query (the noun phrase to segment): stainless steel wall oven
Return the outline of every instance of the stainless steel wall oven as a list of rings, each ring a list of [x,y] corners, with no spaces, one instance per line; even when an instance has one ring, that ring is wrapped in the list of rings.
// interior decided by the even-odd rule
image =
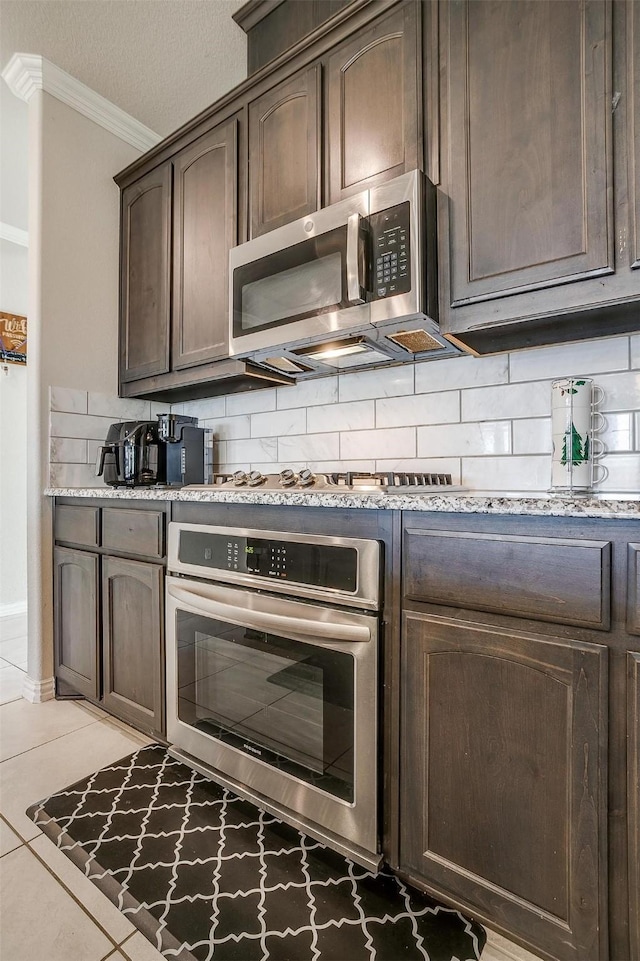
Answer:
[[[379,864],[377,811],[378,713],[378,670],[381,594],[380,544],[376,540],[172,523],[169,529],[169,573],[167,583],[167,731],[172,753],[310,834],[371,868]]]

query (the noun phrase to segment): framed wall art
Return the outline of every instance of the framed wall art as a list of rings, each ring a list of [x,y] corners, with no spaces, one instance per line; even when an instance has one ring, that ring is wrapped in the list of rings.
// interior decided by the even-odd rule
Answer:
[[[0,311],[0,363],[26,364],[27,356],[27,317]]]

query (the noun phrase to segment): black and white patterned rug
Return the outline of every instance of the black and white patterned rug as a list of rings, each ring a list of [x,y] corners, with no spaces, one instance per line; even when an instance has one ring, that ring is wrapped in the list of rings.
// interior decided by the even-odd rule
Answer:
[[[385,869],[376,876],[188,768],[155,744],[142,749],[29,808],[27,813],[41,830],[84,872],[166,957],[175,961],[477,961],[486,937],[482,926],[404,885]]]

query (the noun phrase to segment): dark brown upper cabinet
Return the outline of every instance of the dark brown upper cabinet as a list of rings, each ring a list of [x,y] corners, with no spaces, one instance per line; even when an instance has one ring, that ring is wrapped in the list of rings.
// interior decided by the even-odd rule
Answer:
[[[121,383],[168,372],[170,361],[170,253],[171,227],[171,164],[163,164],[124,190],[122,194],[121,219],[122,248],[121,253],[120,372]]]
[[[269,385],[268,381],[248,375],[243,362],[228,358],[228,252],[239,240],[239,208],[245,205],[239,194],[238,119],[237,114],[218,125],[197,127],[179,148],[161,154],[157,165],[129,184],[130,171],[125,171],[122,200],[120,371],[120,395],[169,401],[177,401]]]
[[[444,329],[478,352],[570,340],[633,329],[633,304],[640,295],[640,279],[630,269],[628,244],[614,245],[615,230],[628,229],[626,183],[615,184],[614,143],[624,144],[625,107],[613,117],[613,8],[606,0],[551,2],[545,0],[481,1],[453,0],[441,6],[440,43],[442,87],[441,112],[443,152],[440,216],[440,314]],[[616,62],[624,65],[624,42],[617,36]],[[595,309],[611,303],[606,316]]]
[[[317,64],[272,88],[249,105],[249,190],[250,236],[254,237],[313,212],[320,207],[321,84],[321,67]]]
[[[173,264],[172,369],[178,370],[228,356],[228,256],[230,248],[237,243],[237,122],[234,118],[228,123],[217,126],[178,154],[173,163],[174,177],[173,218]]]
[[[628,77],[627,81],[628,155],[628,186],[630,198],[630,216],[631,268],[640,269],[640,6],[634,2],[625,3],[627,38],[627,59]]]
[[[421,165],[422,142],[419,130],[420,81],[421,5],[408,2],[338,46],[328,59],[326,80],[327,106],[325,121],[326,167],[326,203],[331,204],[370,186],[381,183]]]

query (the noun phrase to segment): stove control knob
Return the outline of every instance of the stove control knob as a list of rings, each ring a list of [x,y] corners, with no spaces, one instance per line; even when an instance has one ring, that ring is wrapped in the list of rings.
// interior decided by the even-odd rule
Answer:
[[[282,487],[290,487],[296,484],[297,477],[294,471],[290,468],[285,468],[280,473],[279,482]]]
[[[310,469],[303,469],[299,475],[299,482],[301,486],[306,487],[311,486],[315,483],[316,477]]]
[[[241,470],[238,470],[233,473],[232,479],[234,486],[244,486],[247,482],[247,475],[245,471]]]
[[[248,476],[248,480],[249,486],[254,487],[260,486],[266,482],[266,478],[261,472],[257,470],[252,470]]]

